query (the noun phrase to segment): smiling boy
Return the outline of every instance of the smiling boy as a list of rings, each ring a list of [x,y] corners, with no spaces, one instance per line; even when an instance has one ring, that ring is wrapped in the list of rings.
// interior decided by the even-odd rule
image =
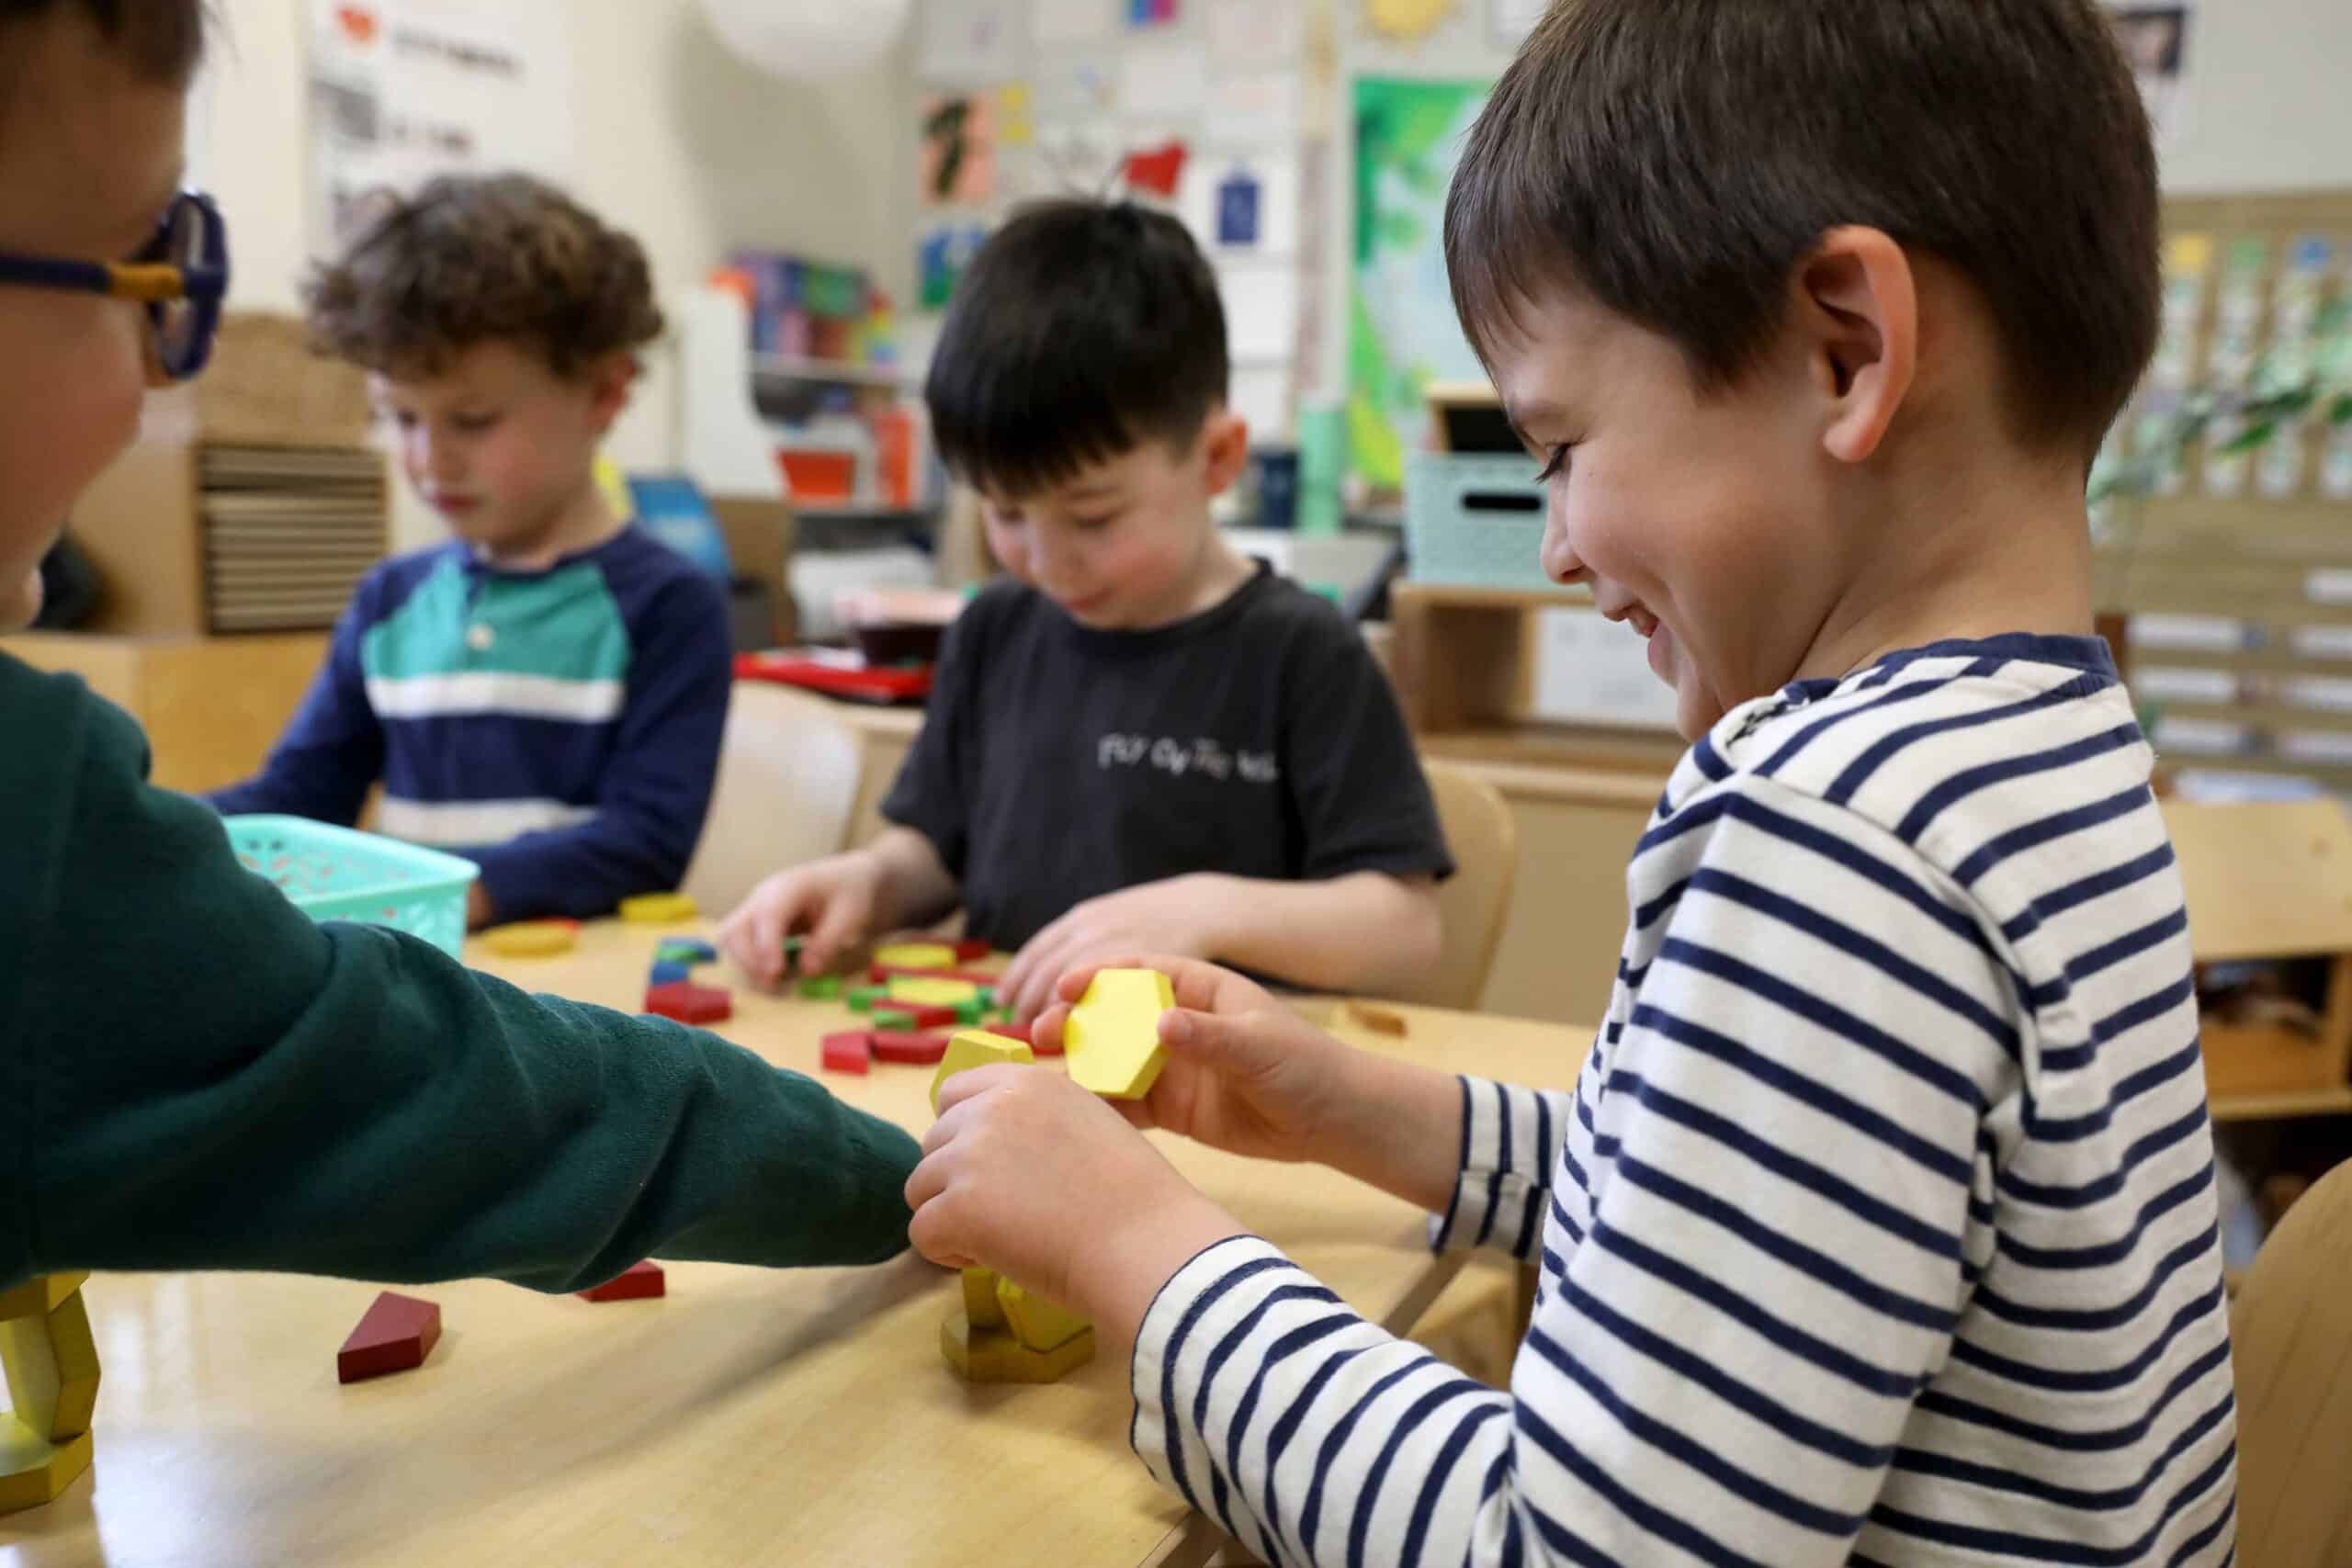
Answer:
[[[1498,1247],[1540,1270],[1532,1325],[1502,1393],[1380,1331],[1187,1183],[1114,1110],[1046,1070],[986,1067],[952,1081],[910,1188],[916,1245],[935,1260],[990,1267],[1094,1318],[1107,1343],[1133,1343],[1134,1446],[1153,1472],[1272,1562],[2226,1563],[2235,1537],[2234,1406],[2205,1092],[2183,895],[2131,702],[2091,625],[2085,476],[2157,335],[2156,180],[2145,115],[2098,8],[2076,0],[1568,0],[1533,31],[1471,134],[1448,204],[1446,254],[1460,314],[1551,486],[1544,564],[1645,636],[1690,742],[1633,856],[1614,995],[1572,1092],[1507,1086],[1344,1048],[1231,974],[1177,961],[1164,1071],[1136,1119],[1254,1156],[1323,1161],[1428,1209],[1438,1246]]]

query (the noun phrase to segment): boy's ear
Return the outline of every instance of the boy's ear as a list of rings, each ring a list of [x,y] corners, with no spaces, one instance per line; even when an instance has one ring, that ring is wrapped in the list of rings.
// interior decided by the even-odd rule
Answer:
[[[634,354],[621,353],[605,356],[588,367],[584,375],[591,395],[590,414],[598,436],[607,434],[628,404],[629,394],[641,367]]]
[[[1239,479],[1249,461],[1249,429],[1247,420],[1220,404],[1210,412],[1201,437],[1206,458],[1205,479],[1208,494],[1213,497],[1223,493]]]
[[[1913,270],[1899,243],[1881,231],[1856,225],[1831,229],[1796,269],[1794,301],[1808,358],[1830,412],[1822,443],[1832,457],[1849,464],[1863,462],[1877,449],[1912,386],[1917,366],[1918,322],[1917,288]]]

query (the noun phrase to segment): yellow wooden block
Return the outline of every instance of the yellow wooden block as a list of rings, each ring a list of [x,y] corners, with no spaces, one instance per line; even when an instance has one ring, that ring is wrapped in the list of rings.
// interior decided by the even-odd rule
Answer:
[[[914,969],[944,969],[955,967],[956,964],[956,951],[951,946],[935,943],[897,943],[881,946],[875,953],[874,962],[884,966]]]
[[[1110,1100],[1137,1100],[1148,1095],[1164,1065],[1164,1053],[1159,1042],[1159,1018],[1175,1005],[1169,977],[1152,970],[1132,969],[1101,971],[1065,1023],[1064,1039],[1070,1077],[1081,1087]]]
[[[959,1375],[973,1382],[1054,1382],[1093,1359],[1096,1336],[1091,1327],[1051,1351],[1030,1350],[1005,1330],[973,1327],[963,1314],[957,1313],[942,1323],[941,1344],[944,1358]]]
[[[1001,1329],[1009,1326],[999,1299],[1000,1278],[992,1270],[978,1268],[968,1268],[961,1271],[961,1285],[966,1318],[978,1327]]]
[[[46,1316],[83,1286],[90,1275],[85,1271],[74,1271],[36,1278],[0,1292],[0,1320],[21,1316]]]
[[[624,899],[619,906],[619,912],[625,920],[635,923],[654,924],[671,924],[695,919],[699,908],[691,897],[683,893],[673,892],[643,895]]]
[[[93,1438],[87,1431],[60,1445],[35,1437],[24,1425],[11,1417],[0,1416],[0,1516],[53,1503],[90,1465]]]
[[[959,1007],[978,998],[980,987],[972,982],[924,977],[893,976],[887,981],[889,999],[894,1002],[918,1006]]]
[[[949,1078],[963,1071],[997,1063],[1031,1064],[1035,1059],[1031,1047],[1023,1042],[977,1030],[959,1032],[952,1037],[935,1074],[930,1095],[935,1115],[938,1110],[941,1091]]]
[[[482,932],[482,941],[491,953],[511,957],[549,956],[571,951],[576,944],[576,929],[564,921],[528,921],[495,927]]]
[[[100,1371],[93,1333],[82,1296],[76,1291],[50,1314],[0,1320],[0,1364],[15,1418],[33,1436],[52,1442],[64,1442],[90,1429]]]
[[[64,1442],[89,1431],[94,1419],[101,1371],[94,1334],[83,1296],[77,1292],[49,1315],[49,1333],[61,1382],[50,1435],[53,1442]]]
[[[1053,1351],[1091,1327],[1088,1320],[1040,1296],[1032,1294],[1012,1280],[998,1277],[996,1293],[1002,1319],[1017,1341],[1032,1351]]]

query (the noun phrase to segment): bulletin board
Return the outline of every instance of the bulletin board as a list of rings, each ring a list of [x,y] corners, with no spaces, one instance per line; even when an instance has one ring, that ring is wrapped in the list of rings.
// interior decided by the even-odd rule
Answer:
[[[2124,617],[2130,682],[2166,765],[2247,793],[2260,793],[2266,780],[2306,781],[2352,797],[2352,420],[2335,418],[2337,396],[2260,432],[2229,411],[2280,373],[2314,359],[2352,296],[2352,190],[2172,200],[2165,204],[2165,322],[2162,342],[2144,383],[2109,440],[2120,454],[2154,464],[2132,492],[2102,504],[2096,519],[2098,608]],[[2159,440],[2167,423],[2197,399],[2219,410],[2193,443]]]
[[[1182,217],[1216,268],[1227,317],[1234,405],[1260,439],[1286,440],[1292,429],[1306,315],[1302,307],[1326,206],[1317,194],[1323,168],[1307,107],[1312,6],[1305,0],[923,0],[916,32],[918,305],[937,311],[988,231],[1021,201],[1061,194],[1124,195],[1160,206]]]

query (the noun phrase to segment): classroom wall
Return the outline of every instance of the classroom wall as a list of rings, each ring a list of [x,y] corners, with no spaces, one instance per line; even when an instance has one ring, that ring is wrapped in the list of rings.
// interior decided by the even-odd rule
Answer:
[[[2205,0],[2193,25],[2187,89],[2189,113],[2179,138],[2164,152],[2163,175],[2167,193],[2185,195],[2245,190],[2287,190],[2352,184],[2352,16],[2342,0]]]
[[[778,82],[736,62],[711,33],[695,0],[570,0],[577,129],[574,194],[646,244],[659,288],[669,294],[691,286],[739,243],[779,247],[865,265],[893,296],[905,299],[911,276],[912,186],[898,174],[912,159],[913,85],[903,53],[857,75],[814,84]],[[220,0],[223,34],[196,105],[192,173],[220,196],[234,229],[237,306],[293,310],[306,258],[306,0]],[[662,468],[676,461],[675,389],[659,354],[612,446],[628,467]],[[395,515],[395,544],[405,548],[435,537],[438,524],[410,503]]]
[[[2352,13],[2344,0],[2202,0],[2191,28],[2187,113],[2180,131],[2161,149],[2162,178],[2168,195],[2352,186]],[[1328,101],[1329,133],[1344,159],[1352,144],[1351,104],[1345,80],[1358,74],[1468,80],[1491,79],[1508,64],[1510,52],[1496,46],[1486,28],[1487,0],[1462,6],[1426,42],[1406,45],[1380,38],[1363,23],[1356,0],[1337,0],[1339,77]],[[1318,363],[1304,368],[1310,393],[1338,397],[1345,384],[1345,333],[1327,333]],[[1340,178],[1326,191],[1328,231],[1341,237],[1353,231],[1353,182]],[[1345,301],[1351,266],[1347,246],[1334,243],[1326,252],[1324,285],[1333,300]]]

